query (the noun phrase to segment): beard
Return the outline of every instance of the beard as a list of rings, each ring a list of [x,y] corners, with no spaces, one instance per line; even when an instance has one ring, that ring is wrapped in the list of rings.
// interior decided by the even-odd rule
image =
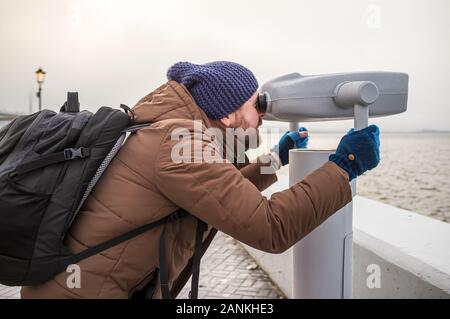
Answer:
[[[249,128],[245,130],[241,129],[236,129],[235,134],[237,142],[244,146],[245,150],[258,148],[261,144],[262,143],[262,139],[258,128]]]
[[[258,128],[262,125],[262,118],[259,118],[256,128],[250,126],[249,122],[245,121],[238,113],[236,118],[237,122],[237,125],[235,125],[235,131],[236,141],[242,145],[244,145],[245,150],[258,148],[262,144],[262,139]]]

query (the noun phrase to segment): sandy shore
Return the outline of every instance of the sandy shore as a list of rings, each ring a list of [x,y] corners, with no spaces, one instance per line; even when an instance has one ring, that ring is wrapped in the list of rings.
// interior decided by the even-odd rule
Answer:
[[[359,179],[359,194],[371,198],[399,207],[432,217],[443,221],[450,222],[450,134],[386,134],[382,140],[381,149],[381,161],[378,167]]]

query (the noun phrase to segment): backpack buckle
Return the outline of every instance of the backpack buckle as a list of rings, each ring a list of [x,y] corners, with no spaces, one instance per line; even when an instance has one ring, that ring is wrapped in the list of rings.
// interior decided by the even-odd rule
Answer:
[[[64,149],[64,156],[65,160],[72,160],[78,158],[84,158],[88,156],[89,156],[89,149],[87,148],[81,147],[77,149],[72,148],[68,148]]]
[[[180,209],[170,215],[168,221],[173,222],[181,219],[188,215],[189,214],[185,211]]]

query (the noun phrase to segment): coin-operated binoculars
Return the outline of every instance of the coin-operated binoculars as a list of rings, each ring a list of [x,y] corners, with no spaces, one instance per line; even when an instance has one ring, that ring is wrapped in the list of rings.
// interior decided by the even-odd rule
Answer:
[[[276,78],[266,83],[260,88],[259,105],[266,109],[265,120],[290,122],[290,130],[297,130],[299,122],[329,121],[354,118],[354,129],[359,130],[367,127],[369,117],[387,116],[405,112],[407,107],[408,87],[408,75],[404,73],[386,72],[357,72],[306,76],[294,73]],[[293,248],[294,275],[293,286],[293,298],[351,298],[352,294],[352,203],[349,203],[300,241]],[[293,185],[324,164],[335,150],[305,149],[294,149],[289,152],[289,185]],[[356,178],[352,183],[353,194],[355,194]]]

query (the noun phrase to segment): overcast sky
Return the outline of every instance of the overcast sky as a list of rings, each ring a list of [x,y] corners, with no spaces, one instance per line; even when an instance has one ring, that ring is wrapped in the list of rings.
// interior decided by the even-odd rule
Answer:
[[[43,88],[44,107],[57,110],[64,101],[67,91],[79,91],[82,106],[93,111],[103,105],[117,107],[121,103],[133,106],[137,100],[165,82],[166,71],[174,63],[181,60],[202,63],[218,60],[229,60],[243,64],[253,71],[261,85],[272,78],[288,73],[314,74],[371,70],[400,71],[410,75],[408,112],[388,118],[369,120],[387,131],[406,131],[426,129],[450,130],[450,0],[400,0],[380,1],[352,0],[332,1],[319,0],[311,1],[297,0],[291,1],[197,0],[165,1],[133,0],[122,1],[114,0],[0,0],[0,111],[29,112],[30,108],[37,110],[35,70],[40,66],[48,73]],[[308,128],[320,130],[339,130],[352,126],[352,121],[342,122],[308,123]]]

